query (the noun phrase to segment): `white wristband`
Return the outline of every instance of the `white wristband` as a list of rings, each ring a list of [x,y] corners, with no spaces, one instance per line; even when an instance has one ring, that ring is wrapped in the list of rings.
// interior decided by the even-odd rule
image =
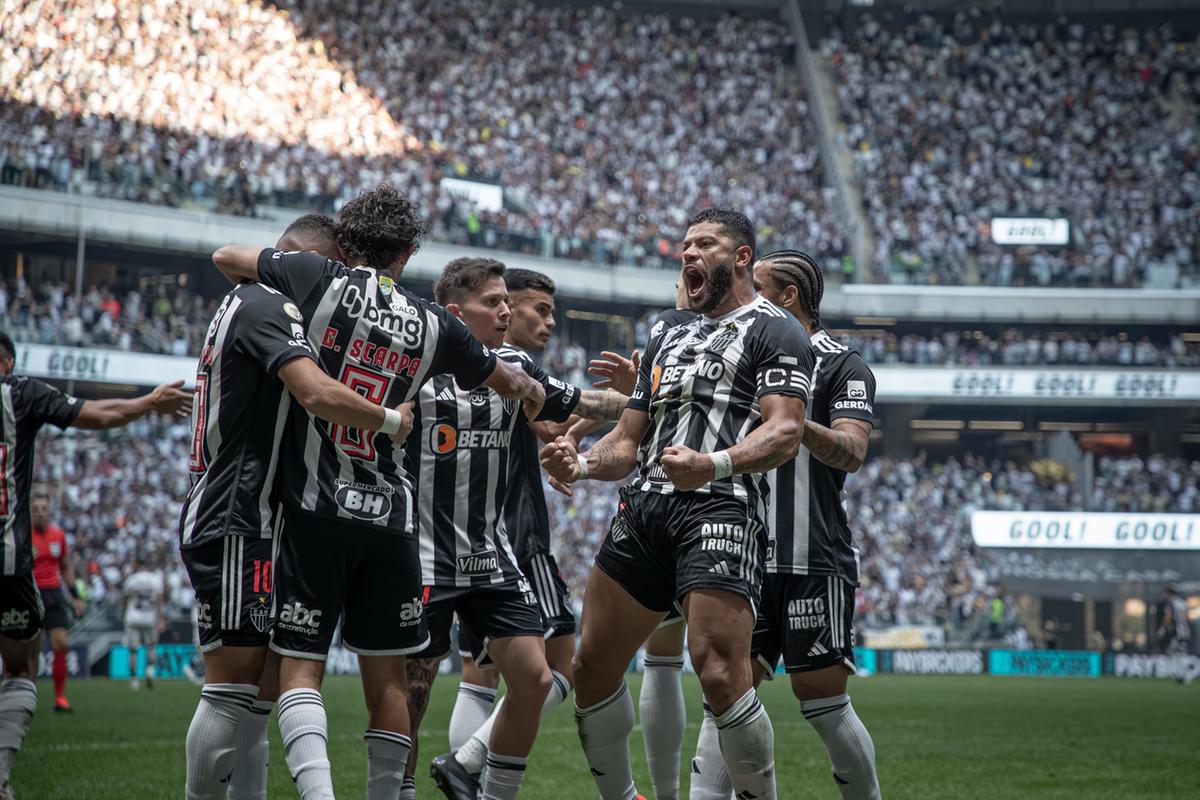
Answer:
[[[714,480],[719,480],[730,477],[733,473],[733,468],[731,456],[724,450],[709,454],[714,466]]]
[[[384,408],[385,418],[383,423],[378,431],[388,435],[392,435],[400,431],[403,423],[403,419],[401,413],[394,409]]]
[[[578,473],[575,480],[580,480],[588,478],[589,474],[589,469],[586,458],[582,454],[577,454],[578,469]]]

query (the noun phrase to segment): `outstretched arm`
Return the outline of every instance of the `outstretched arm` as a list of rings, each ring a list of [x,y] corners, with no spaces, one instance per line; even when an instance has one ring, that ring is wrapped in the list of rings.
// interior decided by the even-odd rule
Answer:
[[[191,413],[191,394],[182,390],[183,380],[160,385],[148,394],[129,399],[88,400],[84,402],[72,425],[78,428],[95,430],[121,427],[152,412],[184,417]]]
[[[411,431],[413,423],[412,403],[406,403],[395,409],[386,409],[368,400],[363,396],[331,378],[310,358],[297,357],[292,359],[279,368],[278,375],[297,402],[316,417],[340,425],[367,430],[387,433],[396,442],[403,442]]]
[[[518,364],[501,359],[496,359],[495,368],[482,384],[494,390],[503,397],[521,402],[526,419],[533,420],[537,418],[545,401],[545,390],[541,383],[530,375]]]

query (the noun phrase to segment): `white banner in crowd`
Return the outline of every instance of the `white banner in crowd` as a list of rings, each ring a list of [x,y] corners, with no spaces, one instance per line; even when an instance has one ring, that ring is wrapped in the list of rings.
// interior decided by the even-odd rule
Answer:
[[[1068,244],[1070,239],[1069,222],[1066,218],[1032,218],[1020,217],[1016,218],[998,217],[992,219],[990,227],[993,242],[1003,245],[1052,245],[1063,246]]]
[[[1200,550],[1200,514],[1151,514],[1139,513],[974,511],[971,516],[972,535],[977,545],[984,547],[1116,550]]]
[[[16,374],[45,379],[144,385],[152,385],[182,379],[188,387],[194,384],[198,358],[126,352],[115,350],[69,347],[22,343],[15,343],[17,351]]]
[[[1090,402],[1094,404],[1153,403],[1175,403],[1200,401],[1200,371],[1094,369],[980,368],[952,368],[889,366],[874,368],[877,381],[877,396],[882,401],[973,399],[1020,403],[1038,401],[1051,404]]]

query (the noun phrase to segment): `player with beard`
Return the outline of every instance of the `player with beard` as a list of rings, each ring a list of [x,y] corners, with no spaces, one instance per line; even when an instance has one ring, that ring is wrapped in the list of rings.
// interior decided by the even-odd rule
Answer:
[[[514,428],[510,448],[510,490],[502,516],[522,573],[533,589],[543,618],[546,656],[551,669],[552,683],[541,712],[544,716],[564,701],[571,690],[571,663],[576,625],[569,594],[550,548],[549,520],[538,457],[540,442],[552,441],[565,427],[551,418],[530,423],[521,417]],[[451,722],[451,742],[454,753],[433,758],[431,769],[440,786],[449,787],[448,796],[470,797],[473,785],[488,758],[492,729],[508,701],[504,700],[489,714],[491,702],[484,691],[494,696],[496,682],[494,669],[481,669],[470,655],[481,650],[479,635],[472,625],[459,626],[460,647],[464,652],[464,672]],[[532,365],[528,351],[543,352],[555,327],[555,284],[548,276],[531,270],[515,269],[504,271],[510,313],[502,353]],[[584,390],[548,376],[548,386],[579,398],[572,417],[578,425],[596,426],[619,418],[629,399],[628,395],[610,390]],[[410,672],[409,679],[427,681],[432,675],[427,669],[425,678]],[[466,736],[454,744],[465,728]]]
[[[302,468],[282,473],[280,485],[284,522],[275,567],[275,617],[269,646],[281,655],[279,721],[289,768],[303,800],[334,796],[327,746],[327,719],[320,689],[336,623],[341,617],[343,645],[358,654],[367,708],[368,798],[395,798],[400,792],[411,745],[406,696],[406,656],[424,649],[429,641],[423,610],[419,549],[416,537],[412,481],[405,468],[405,450],[364,426],[329,425],[293,406],[285,431],[285,459]],[[497,359],[451,314],[400,286],[397,281],[428,228],[415,204],[391,187],[383,184],[344,205],[335,221],[338,244],[350,264],[334,262],[315,254],[231,246],[214,253],[214,261],[230,279],[259,281],[293,299],[309,326],[308,340],[326,371],[379,405],[388,407],[414,400],[422,385],[436,375],[452,373],[463,389],[489,386],[536,418],[545,397],[542,386],[519,367]]]
[[[752,275],[754,231],[746,216],[727,209],[706,209],[690,218],[684,240],[682,271],[689,309],[701,315],[696,321],[667,330],[641,361],[637,389],[616,428],[582,456],[564,436],[542,449],[541,462],[556,482],[565,486],[581,479],[620,480],[637,468],[633,483],[621,489],[621,502],[589,577],[583,608],[582,639],[575,657],[576,715],[581,741],[602,800],[632,800],[636,797],[628,749],[634,709],[624,678],[629,661],[676,604],[689,625],[688,647],[708,705],[716,716],[721,748],[737,792],[746,798],[775,798],[773,730],[754,689],[749,654],[767,546],[764,512],[767,472],[797,455],[815,358],[805,331],[793,318],[754,293]]]
[[[756,291],[793,315],[809,332],[817,358],[803,439],[804,452],[772,473],[769,518],[773,540],[752,647],[756,683],[772,678],[781,655],[803,715],[824,742],[838,789],[845,800],[876,800],[880,795],[872,739],[852,706],[846,690],[848,676],[854,673],[853,630],[854,595],[858,580],[858,555],[842,502],[842,490],[848,473],[858,471],[866,456],[873,419],[875,377],[860,354],[835,341],[821,326],[820,307],[824,286],[821,268],[803,251],[785,250],[765,255],[753,269]],[[729,800],[732,789],[716,746],[713,716],[706,714],[699,739],[693,773],[691,800]]]

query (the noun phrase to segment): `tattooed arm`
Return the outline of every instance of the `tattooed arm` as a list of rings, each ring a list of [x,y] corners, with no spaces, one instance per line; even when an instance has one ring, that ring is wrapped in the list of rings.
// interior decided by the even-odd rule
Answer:
[[[810,421],[805,422],[802,443],[818,460],[834,468],[850,473],[856,472],[863,464],[867,452],[871,427],[869,423],[856,419],[840,418],[832,421],[832,429]]]
[[[805,403],[802,398],[783,395],[766,395],[759,399],[763,423],[741,441],[723,451],[731,460],[733,474],[766,472],[796,457],[799,451],[805,413]],[[715,475],[715,466],[710,454],[698,452],[686,447],[671,446],[664,448],[660,462],[668,477],[680,491],[692,491],[713,480]]]
[[[647,412],[626,408],[615,428],[584,454],[588,467],[588,477],[597,480],[615,481],[626,477],[637,465],[637,453],[639,444],[648,424]],[[576,448],[573,442],[564,437],[560,437],[542,449],[540,459],[543,467],[558,484],[557,489],[579,480],[579,467]]]
[[[542,442],[549,443],[561,436],[566,436],[578,444],[587,434],[597,429],[607,422],[617,420],[621,417],[629,398],[625,395],[611,390],[583,390],[571,417],[563,422],[540,421],[529,424]]]

